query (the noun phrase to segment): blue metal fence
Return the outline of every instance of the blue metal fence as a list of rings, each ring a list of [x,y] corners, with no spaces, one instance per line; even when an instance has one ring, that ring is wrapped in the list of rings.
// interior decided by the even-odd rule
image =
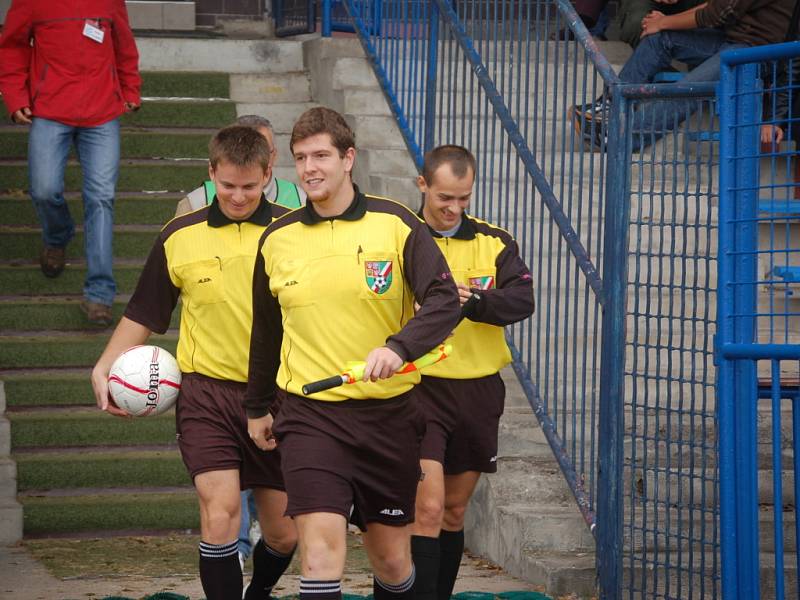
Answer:
[[[719,413],[722,567],[725,598],[798,597],[796,544],[799,536],[796,502],[800,489],[797,474],[800,458],[794,444],[800,433],[797,378],[800,373],[800,317],[795,274],[800,272],[800,214],[798,201],[797,140],[800,44],[794,43],[723,53],[719,94],[721,130],[719,297],[719,379],[717,400]],[[759,422],[770,422],[769,428],[759,428]]]
[[[342,0],[417,165],[426,149],[442,143],[460,143],[474,150],[479,164],[472,212],[506,227],[516,238],[537,282],[537,314],[507,331],[516,372],[588,526],[596,536],[599,592],[603,598],[684,598],[757,597],[733,594],[720,561],[720,504],[752,487],[752,480],[727,477],[720,491],[718,440],[728,407],[715,398],[714,336],[717,332],[717,256],[737,259],[736,273],[745,276],[736,293],[762,285],[739,255],[725,252],[728,242],[716,223],[727,200],[720,198],[720,146],[714,84],[623,85],[567,0]],[[800,261],[792,263],[784,249],[770,253],[769,271],[790,294],[800,282]],[[768,185],[773,211],[770,239],[791,239],[794,249],[800,246],[786,222],[785,200],[775,183]],[[602,119],[587,120],[579,107],[605,97],[608,111]],[[734,433],[753,443],[753,406]],[[783,398],[800,398],[800,381],[785,381],[776,385]],[[771,318],[790,322],[790,309],[773,303]],[[746,557],[758,557],[759,537],[735,537],[740,544],[754,542]],[[738,304],[732,318],[740,329],[749,323]],[[731,190],[753,196],[754,185],[735,182]],[[778,167],[787,152],[773,151],[766,156]],[[748,389],[726,378],[728,387],[743,395]],[[737,162],[760,154],[743,147]],[[729,353],[740,346],[720,333]],[[728,442],[719,437],[723,458],[732,452]],[[729,225],[747,229],[740,213]],[[737,363],[736,376],[756,374]],[[751,86],[752,104],[761,93]]]

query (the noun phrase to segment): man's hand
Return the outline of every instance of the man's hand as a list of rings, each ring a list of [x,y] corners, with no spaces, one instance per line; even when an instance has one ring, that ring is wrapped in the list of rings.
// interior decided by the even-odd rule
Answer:
[[[12,114],[11,118],[14,123],[19,124],[26,124],[28,125],[32,123],[31,119],[32,115],[31,110],[27,107],[23,107]]]
[[[664,21],[667,16],[659,11],[652,11],[643,18],[641,25],[642,27],[640,35],[640,38],[660,32],[664,29]]]
[[[368,355],[365,364],[363,382],[370,381],[376,382],[379,379],[385,379],[391,377],[395,372],[401,368],[404,362],[400,356],[392,350],[385,346],[373,349]]]
[[[116,405],[110,397],[108,387],[108,369],[103,367],[98,363],[92,371],[91,378],[92,385],[96,400],[96,404],[100,410],[105,411],[114,416],[130,418],[130,414],[116,406]]]
[[[784,135],[783,129],[775,125],[767,124],[760,127],[760,137],[761,143],[771,146],[774,144],[776,146],[782,142]]]
[[[277,446],[277,442],[272,433],[273,417],[269,413],[263,417],[257,418],[248,418],[248,435],[258,448],[265,451],[269,451],[274,450]]]
[[[470,288],[465,285],[461,283],[457,283],[457,285],[459,296],[460,305],[462,306],[469,300],[473,293]]]
[[[125,102],[125,108],[126,112],[133,112],[138,111],[141,106],[140,104],[136,104],[131,102]]]

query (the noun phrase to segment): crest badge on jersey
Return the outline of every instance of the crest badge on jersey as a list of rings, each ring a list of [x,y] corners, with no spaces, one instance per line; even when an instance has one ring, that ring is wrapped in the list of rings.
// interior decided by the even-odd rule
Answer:
[[[483,276],[479,277],[469,277],[469,286],[472,288],[476,288],[480,290],[487,290],[495,288],[495,280],[494,276]]]
[[[375,293],[379,295],[384,293],[391,287],[392,281],[392,261],[365,261],[365,272],[366,282],[369,288]]]

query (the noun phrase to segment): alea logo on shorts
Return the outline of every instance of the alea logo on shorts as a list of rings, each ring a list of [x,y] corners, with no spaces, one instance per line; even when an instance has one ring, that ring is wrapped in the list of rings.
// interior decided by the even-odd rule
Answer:
[[[391,287],[392,281],[392,261],[365,261],[365,272],[366,282],[369,288],[378,295],[385,293]]]
[[[472,288],[476,288],[482,290],[487,290],[495,288],[495,281],[494,276],[483,276],[479,277],[469,277],[469,286]]]
[[[380,515],[381,514],[389,516],[404,516],[404,512],[400,509],[395,509],[385,508],[380,511]]]

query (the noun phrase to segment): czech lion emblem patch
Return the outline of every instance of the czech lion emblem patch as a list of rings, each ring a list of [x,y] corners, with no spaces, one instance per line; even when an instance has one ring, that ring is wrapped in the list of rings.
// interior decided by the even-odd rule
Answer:
[[[368,287],[375,293],[379,295],[385,293],[391,287],[392,281],[392,261],[365,261],[365,276]]]

